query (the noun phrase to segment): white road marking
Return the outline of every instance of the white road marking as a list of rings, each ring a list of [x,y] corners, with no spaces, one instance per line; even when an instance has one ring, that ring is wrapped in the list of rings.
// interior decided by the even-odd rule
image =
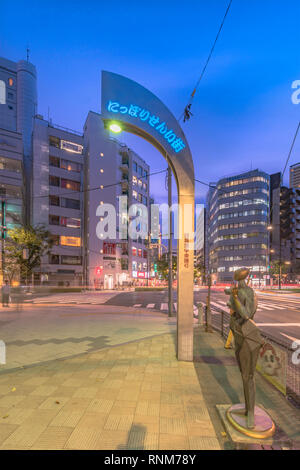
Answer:
[[[162,303],[160,309],[161,310],[168,310],[168,304],[166,303]]]
[[[294,342],[295,341],[300,341],[300,339],[298,338],[293,337],[285,334],[283,333],[279,333],[283,336],[284,336]]]
[[[148,303],[146,308],[154,308],[155,304],[154,303],[150,303],[149,305]]]
[[[136,304],[132,306],[136,308],[138,307],[141,307],[143,305],[141,304]]]
[[[275,304],[263,303],[259,304],[265,306],[269,307],[273,307],[271,308],[275,310],[277,309],[280,310],[284,310],[287,308],[285,307],[279,306]]]
[[[176,313],[177,311],[177,303],[174,303],[174,307]]]
[[[278,327],[278,326],[282,327],[291,326],[296,327],[300,327],[300,323],[256,323],[257,326],[271,326]]]
[[[211,302],[210,301],[211,305],[213,305],[219,308],[222,308],[220,305],[215,302]]]

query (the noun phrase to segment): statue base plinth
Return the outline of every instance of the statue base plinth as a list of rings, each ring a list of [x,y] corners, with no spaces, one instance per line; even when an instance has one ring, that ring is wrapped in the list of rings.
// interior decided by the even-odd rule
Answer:
[[[223,404],[221,405],[216,405],[217,410],[226,432],[227,436],[237,449],[252,449],[257,447],[255,446],[266,446],[266,445],[279,447],[283,449],[288,449],[292,448],[292,443],[290,438],[277,425],[276,427],[270,415],[261,407],[256,406],[256,411],[260,410],[259,414],[256,412],[255,421],[256,428],[249,430],[246,426],[246,415],[239,414],[244,410],[244,405],[237,405]],[[260,416],[267,416],[266,421],[261,420]],[[233,423],[228,419],[227,414],[231,417],[233,416]],[[252,437],[254,432],[257,432],[256,436],[259,434],[259,437]],[[238,411],[238,416],[236,419],[236,414]],[[236,423],[238,423],[239,428],[237,428]],[[264,432],[267,431],[268,435]]]
[[[241,433],[249,437],[256,439],[264,439],[269,438],[273,436],[275,432],[275,425],[271,417],[265,410],[258,406],[255,406],[254,417],[254,428],[247,428],[247,417],[245,414],[245,404],[237,404],[229,407],[226,412],[226,418],[235,429]]]

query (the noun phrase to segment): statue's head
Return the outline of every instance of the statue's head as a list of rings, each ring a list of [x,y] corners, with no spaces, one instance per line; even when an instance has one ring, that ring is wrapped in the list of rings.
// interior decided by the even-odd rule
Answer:
[[[240,268],[234,272],[234,280],[236,281],[240,281],[245,280],[250,273],[250,269],[246,268]]]

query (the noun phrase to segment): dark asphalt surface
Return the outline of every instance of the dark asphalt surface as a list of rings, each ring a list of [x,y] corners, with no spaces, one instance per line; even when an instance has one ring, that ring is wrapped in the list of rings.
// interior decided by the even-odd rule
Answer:
[[[258,293],[258,309],[255,316],[255,321],[264,332],[269,334],[285,344],[291,344],[295,340],[300,340],[300,300],[288,297],[281,297],[274,295],[269,296]],[[108,305],[132,306],[155,309],[167,314],[168,295],[168,291],[157,292],[151,291],[149,292],[127,292],[118,294],[106,302]],[[212,307],[217,306],[227,311],[226,303],[228,298],[223,292],[212,290],[211,297]],[[207,290],[194,291],[194,305],[200,302],[206,302]],[[175,289],[173,295],[173,300],[175,304],[177,300],[177,294]]]

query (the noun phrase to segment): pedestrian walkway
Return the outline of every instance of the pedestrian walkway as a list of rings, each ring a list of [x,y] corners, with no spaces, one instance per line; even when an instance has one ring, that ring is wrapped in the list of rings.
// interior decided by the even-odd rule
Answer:
[[[0,449],[103,449],[116,450],[135,449],[164,450],[208,450],[229,449],[233,447],[225,432],[216,410],[216,404],[228,404],[240,402],[243,395],[240,375],[232,351],[225,350],[223,342],[217,333],[209,334],[195,328],[194,363],[176,361],[175,333],[163,334],[67,359],[59,360],[13,372],[0,375]],[[265,407],[277,424],[294,443],[300,439],[300,427],[299,412],[290,406],[282,396],[258,375],[257,380],[257,402]]]
[[[74,293],[67,293],[55,294],[47,295],[42,297],[38,297],[31,299],[30,298],[25,300],[25,303],[40,304],[76,304],[99,305],[103,304],[121,292],[115,291],[104,291],[94,292],[86,291],[88,292]]]

